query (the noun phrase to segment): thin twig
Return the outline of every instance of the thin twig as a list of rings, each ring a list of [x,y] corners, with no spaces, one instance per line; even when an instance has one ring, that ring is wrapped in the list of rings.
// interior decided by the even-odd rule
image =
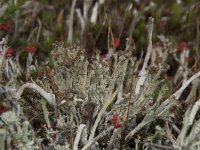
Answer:
[[[199,110],[200,106],[200,100],[198,100],[194,105],[191,111],[189,118],[189,125],[192,125],[193,123],[198,110]]]
[[[40,42],[39,41],[40,33],[41,35],[42,24],[39,18],[37,20],[39,25],[37,34],[36,39],[36,43]]]
[[[154,18],[150,17],[149,19],[148,30],[148,46],[146,55],[144,61],[143,66],[139,74],[140,77],[136,85],[135,92],[136,95],[138,95],[140,91],[140,87],[144,84],[145,81],[147,76],[147,72],[146,70],[148,62],[149,61],[152,50],[152,36],[153,28]]]
[[[73,37],[73,27],[74,17],[75,7],[77,0],[73,0],[70,12],[70,15],[67,24],[68,22],[68,28],[69,28],[68,32],[68,36],[67,41],[70,43],[72,43]]]
[[[173,95],[175,98],[175,99],[179,99],[184,90],[185,90],[192,81],[199,77],[200,77],[200,71],[198,72],[191,77],[186,81],[185,81],[180,89],[176,91]]]
[[[16,100],[17,99],[21,99],[20,98],[24,91],[24,89],[28,88],[32,89],[36,91],[42,96],[46,99],[47,102],[53,105],[55,105],[55,95],[51,93],[46,92],[46,91],[36,84],[34,83],[27,83],[23,85],[19,88],[19,89],[15,95]]]
[[[150,56],[152,49],[152,38],[153,28],[154,18],[150,17],[149,19],[148,30],[148,46],[146,55],[144,61],[142,69],[140,72],[140,75],[144,75],[142,74],[147,72],[145,71],[147,67],[148,62],[150,58]]]
[[[82,134],[84,129],[86,130],[86,125],[84,124],[80,124],[80,125],[76,134],[75,140],[74,141],[73,150],[78,150],[78,145]],[[86,136],[87,138],[87,135],[83,135]]]

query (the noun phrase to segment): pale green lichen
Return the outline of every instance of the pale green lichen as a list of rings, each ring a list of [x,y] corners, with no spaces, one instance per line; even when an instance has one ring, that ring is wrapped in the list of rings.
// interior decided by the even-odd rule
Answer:
[[[4,150],[5,146],[6,137],[7,131],[6,130],[2,128],[1,130],[0,128],[0,143],[1,147],[0,145],[0,150]]]
[[[32,149],[32,145],[35,143],[31,141],[34,140],[29,138],[34,135],[30,135],[30,133],[29,129],[30,125],[28,121],[25,121],[21,124],[19,119],[17,115],[13,111],[9,111],[7,112],[6,112],[1,115],[1,119],[3,123],[5,128],[7,131],[7,137],[9,133],[9,136],[14,140],[13,142],[17,145],[15,146],[21,149],[27,149],[29,146],[29,149]],[[2,141],[0,142],[5,142],[5,138],[4,141]]]

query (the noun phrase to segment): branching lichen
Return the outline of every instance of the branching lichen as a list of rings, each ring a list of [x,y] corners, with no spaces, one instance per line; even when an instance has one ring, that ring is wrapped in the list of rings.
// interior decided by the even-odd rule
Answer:
[[[0,76],[3,81],[0,89],[2,100],[2,108],[4,108],[1,114],[1,136],[0,143],[9,143],[9,138],[15,142],[12,148],[43,149],[80,149],[84,150],[89,149],[128,149],[131,142],[134,142],[134,148],[153,149],[171,149],[175,148],[194,149],[199,146],[199,109],[200,105],[199,100],[196,96],[199,88],[199,71],[194,72],[188,65],[180,64],[178,65],[188,70],[184,74],[178,73],[177,79],[184,79],[180,86],[175,84],[176,78],[168,80],[167,73],[170,67],[167,63],[171,53],[175,59],[179,59],[173,51],[172,43],[163,35],[158,37],[162,46],[152,47],[153,18],[150,17],[148,27],[148,46],[146,55],[143,59],[143,51],[140,56],[136,57],[137,50],[134,44],[134,40],[129,37],[126,43],[126,49],[123,51],[110,51],[106,59],[102,58],[100,51],[95,51],[94,55],[88,57],[87,52],[76,45],[69,47],[65,47],[63,43],[55,43],[54,49],[51,52],[51,58],[44,66],[44,75],[39,77],[32,77],[29,68],[31,64],[35,64],[35,72],[38,69],[37,60],[29,54],[26,70],[21,69],[22,67],[16,65],[19,58],[6,60],[2,56],[7,48],[6,37],[0,41],[0,50],[4,52],[0,54]],[[26,81],[20,79],[22,71],[26,78]],[[14,79],[18,78],[19,82],[8,79],[10,78]],[[69,35],[69,42],[73,38]],[[71,13],[75,13],[72,7]],[[178,86],[174,90],[172,86]],[[74,6],[76,1],[72,1]],[[7,148],[9,144],[3,146]]]

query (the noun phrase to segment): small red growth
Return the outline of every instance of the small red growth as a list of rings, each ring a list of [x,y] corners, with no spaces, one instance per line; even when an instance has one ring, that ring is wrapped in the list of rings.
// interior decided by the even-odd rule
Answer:
[[[37,77],[41,78],[44,77],[44,72],[40,71],[38,72],[37,73]]]
[[[153,106],[155,104],[153,102],[149,102],[149,106]]]
[[[121,122],[124,122],[124,118],[122,117],[119,118]]]
[[[46,128],[46,124],[40,124],[39,128],[41,129],[45,129]]]
[[[119,128],[123,125],[124,121],[124,118],[123,117],[119,117],[119,115],[117,114],[113,114],[111,120],[113,122],[114,126],[115,129]]]
[[[112,47],[114,48],[118,48],[120,45],[120,39],[118,38],[114,38],[112,42]]]
[[[100,55],[100,62],[102,62],[106,60],[107,60],[108,56],[108,53]]]
[[[103,54],[99,57],[102,59],[106,59],[108,55],[109,54]]]
[[[192,56],[188,56],[187,58],[186,56],[186,61],[189,63],[193,62],[193,57]]]
[[[29,52],[33,53],[37,51],[37,48],[35,47],[28,47],[24,50],[27,52]]]
[[[113,114],[112,119],[111,120],[115,123],[117,123],[118,119],[117,116],[118,118],[118,114]]]
[[[180,53],[184,51],[184,48],[185,50],[187,46],[186,42],[182,41],[183,42],[180,42],[178,46],[178,50]]]
[[[116,118],[118,117],[118,114],[113,114],[113,117]]]
[[[114,123],[114,128],[116,129],[121,127],[123,125],[121,124],[116,123],[115,125]]]
[[[10,107],[6,106],[1,104],[0,107],[0,115],[5,112],[10,110]]]
[[[6,58],[12,57],[13,51],[14,53],[14,49],[12,48],[8,48],[6,51],[4,57],[5,55],[5,59]]]
[[[5,23],[0,24],[0,29],[5,31],[9,31],[11,28],[11,24],[9,22],[5,22]]]

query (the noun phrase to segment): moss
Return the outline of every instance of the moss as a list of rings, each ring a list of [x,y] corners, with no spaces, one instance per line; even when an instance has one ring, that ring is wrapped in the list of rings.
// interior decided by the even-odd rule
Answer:
[[[104,26],[100,24],[95,24],[97,25],[91,24],[89,24],[89,27],[92,34],[95,40],[96,40],[95,43],[96,48],[101,49],[99,50],[105,51],[107,48],[107,39],[108,31],[108,27],[104,25]]]
[[[129,11],[127,12],[126,12],[124,17],[126,20],[124,21],[131,23],[133,19],[133,14]]]
[[[136,44],[140,50],[140,48],[143,48],[141,49],[146,48],[147,42],[147,32],[145,26],[146,25],[144,21],[143,23],[142,20],[136,27],[134,31],[133,30],[133,34],[132,34],[135,40]]]
[[[17,39],[13,38],[12,40],[8,42],[10,46],[11,44],[13,48],[14,46],[15,48],[18,47],[25,47],[26,43],[26,41],[20,38],[15,38]]]
[[[56,17],[55,14],[55,13],[49,11],[45,11],[41,14],[41,18],[42,22],[47,23],[52,20],[52,19]]]
[[[183,13],[182,5],[178,5],[175,3],[173,4],[171,10],[172,8],[172,15],[170,19],[171,24],[176,25],[180,25],[181,18],[180,20],[181,17],[182,19]]]
[[[49,49],[50,51],[53,47],[52,44],[53,42],[54,44],[55,40],[54,36],[49,36],[45,38],[44,41],[43,47],[44,45],[44,50],[42,51],[48,51],[49,53]]]
[[[63,27],[62,23],[56,23],[54,29],[54,30],[57,34],[61,34]]]
[[[26,1],[27,0],[17,0],[15,5],[13,1],[11,4],[11,2],[7,2],[8,6],[8,7],[5,12],[4,15],[3,14],[0,18],[0,22],[5,22],[3,21],[11,20],[13,18],[15,11],[19,9],[21,5],[22,6]]]

